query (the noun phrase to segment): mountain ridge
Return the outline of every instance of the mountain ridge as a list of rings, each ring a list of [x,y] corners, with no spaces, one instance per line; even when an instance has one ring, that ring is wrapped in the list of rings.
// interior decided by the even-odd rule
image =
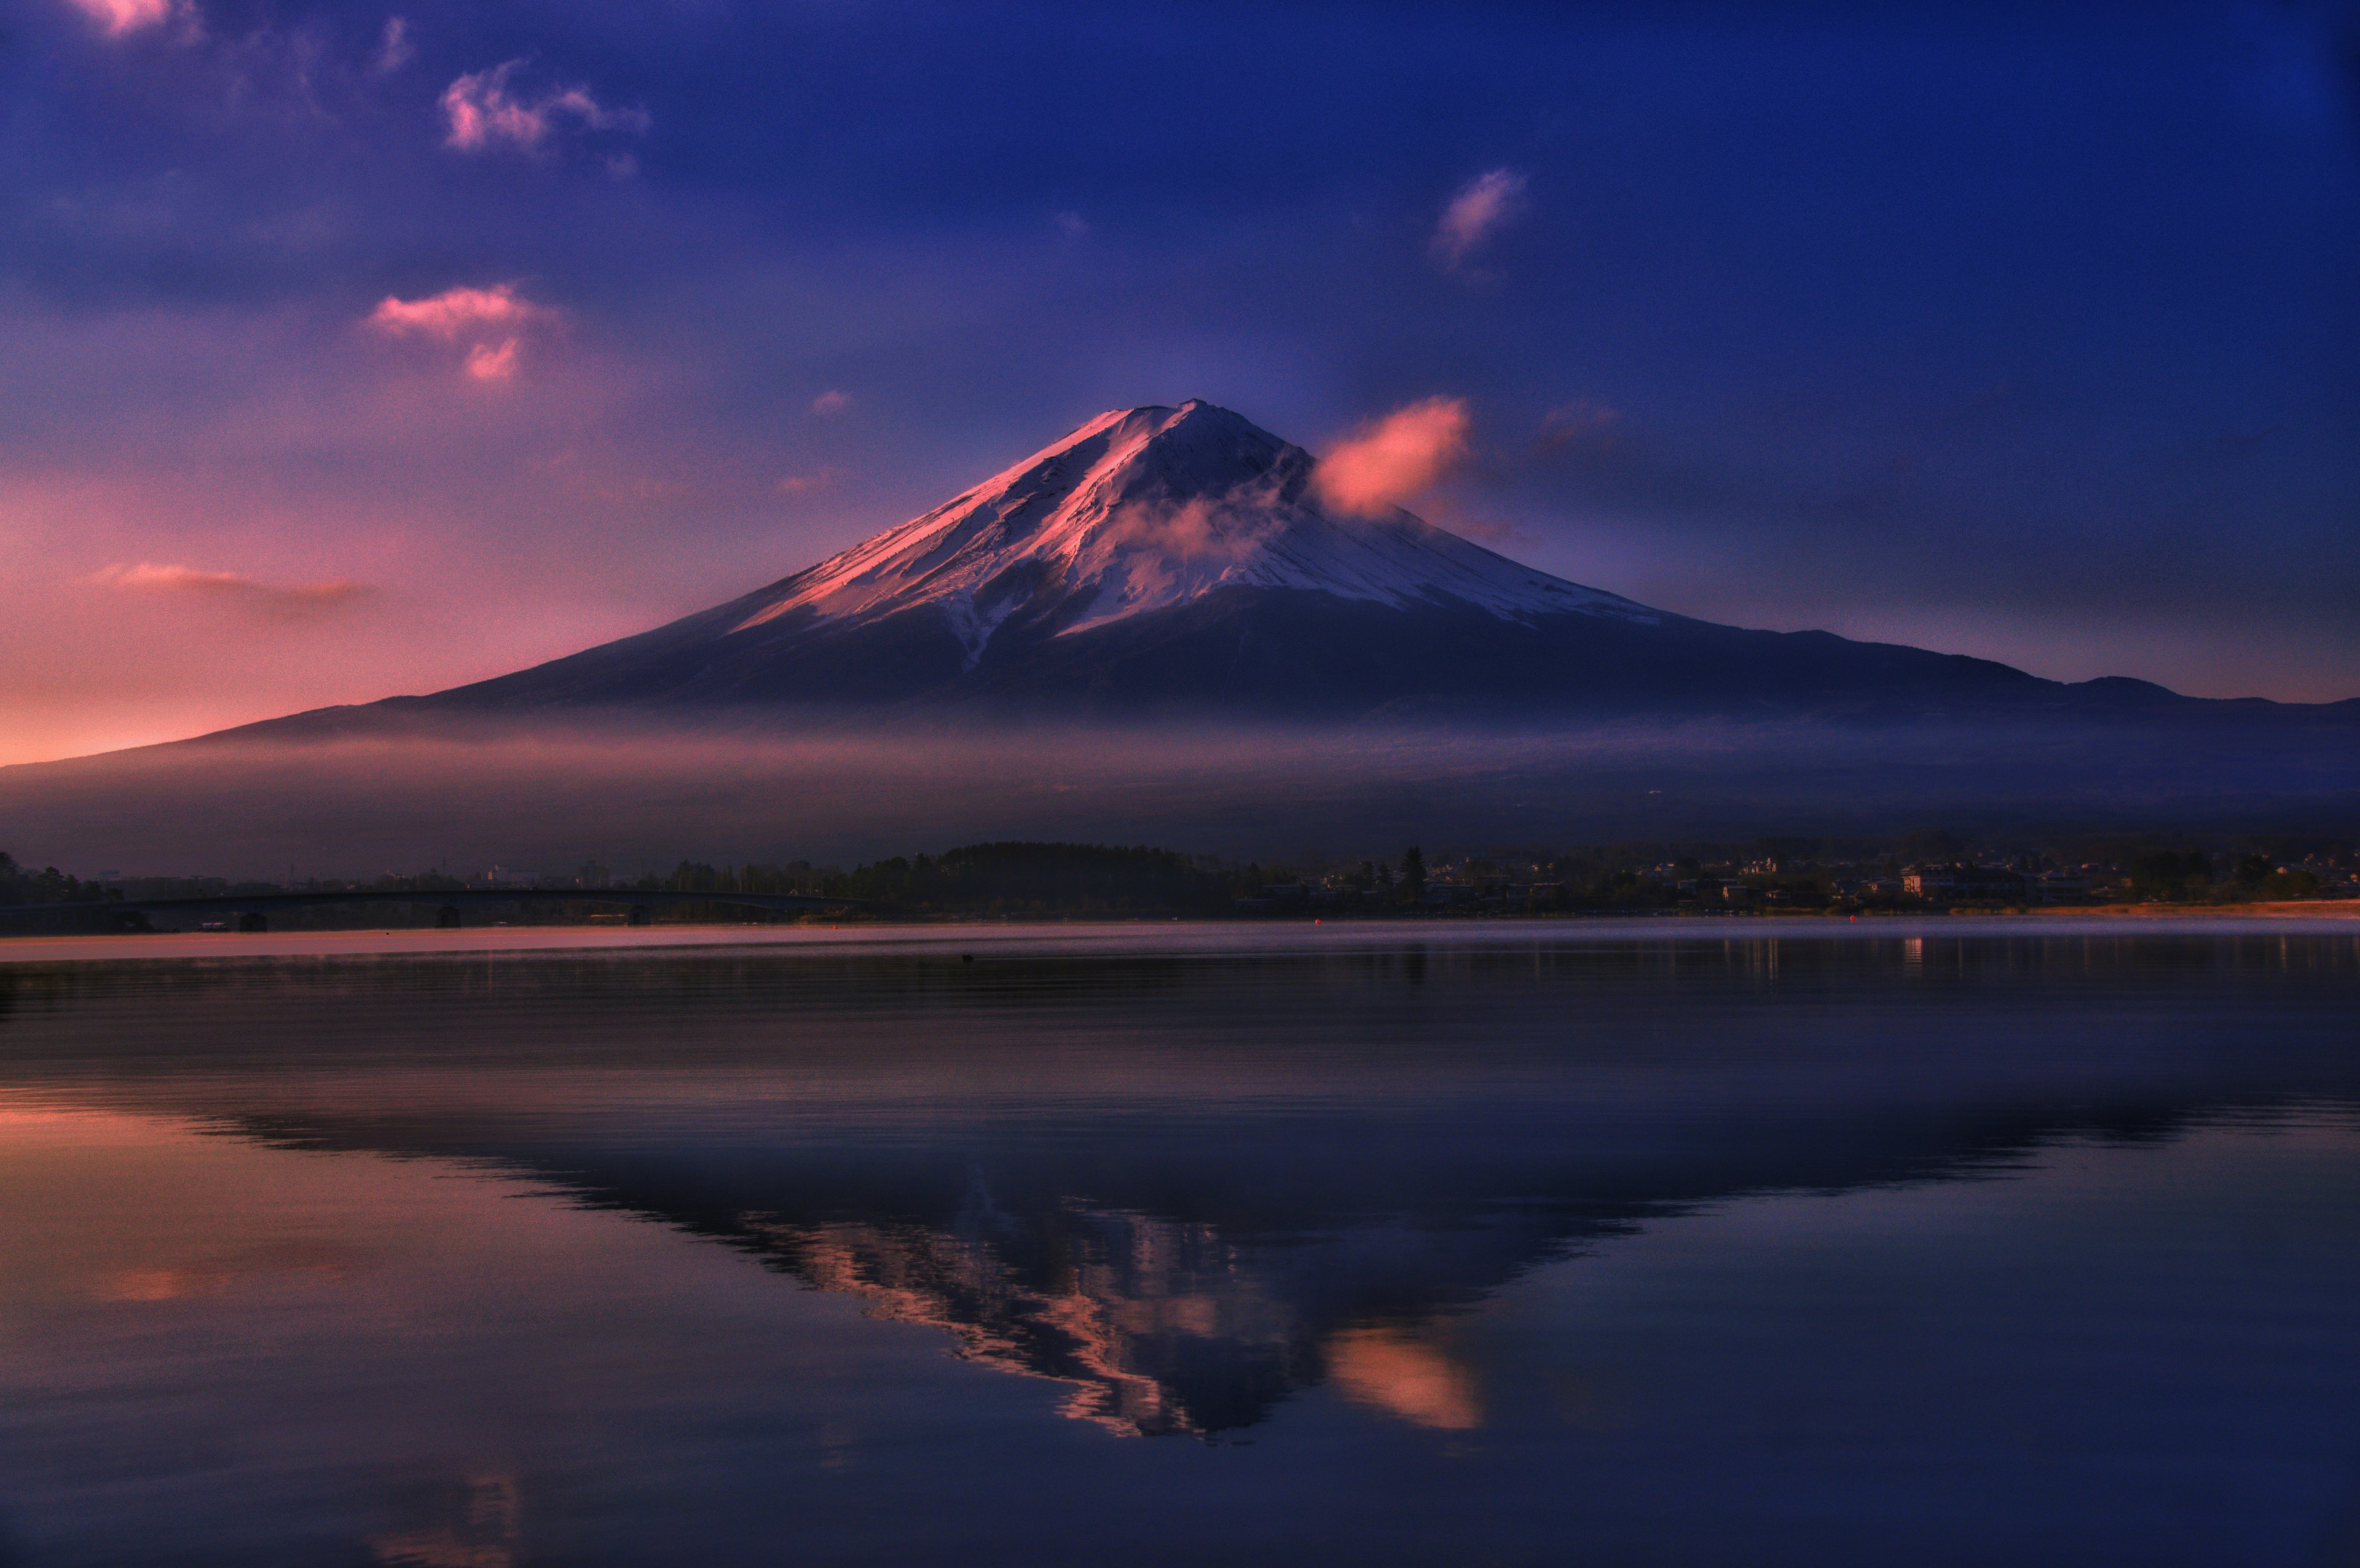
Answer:
[[[1685,617],[1524,566],[1395,507],[1373,518],[1336,513],[1320,499],[1317,458],[1231,411],[1196,400],[1111,410],[925,513],[746,594],[637,635],[444,692],[269,720],[247,731],[345,727],[399,713],[531,716],[594,710],[672,715],[734,710],[1132,719],[1184,716],[1284,719],[1920,718],[2292,713],[2344,719],[2360,714],[2360,703],[2302,705],[2190,698],[2130,678],[2057,682],[1987,659],[1808,632],[1755,631]]]

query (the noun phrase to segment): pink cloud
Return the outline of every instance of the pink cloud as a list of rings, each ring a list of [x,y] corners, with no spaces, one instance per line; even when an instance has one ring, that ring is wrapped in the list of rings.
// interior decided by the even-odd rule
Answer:
[[[1365,517],[1381,516],[1402,501],[1431,486],[1466,457],[1470,421],[1464,400],[1437,397],[1402,408],[1336,446],[1321,461],[1315,474],[1315,487],[1322,501],[1341,513]]]
[[[371,69],[376,74],[386,75],[398,71],[415,57],[415,49],[407,19],[397,15],[388,17],[382,33],[380,46],[373,59]]]
[[[1483,173],[1456,194],[1446,207],[1433,240],[1434,251],[1446,267],[1455,268],[1521,211],[1527,182],[1525,176],[1504,168]]]
[[[93,585],[131,593],[221,600],[238,603],[278,615],[297,615],[330,610],[368,596],[373,590],[346,578],[300,584],[269,584],[239,573],[142,561],[136,564],[118,563],[103,569],[87,580]]]
[[[620,129],[642,133],[649,126],[649,115],[638,109],[610,109],[599,103],[585,86],[564,87],[530,99],[519,95],[510,86],[513,75],[525,62],[520,59],[455,79],[439,100],[447,123],[446,145],[463,151],[482,151],[502,142],[527,151],[537,151],[565,121],[584,129]]]
[[[504,382],[513,377],[519,365],[523,329],[560,321],[558,312],[520,298],[516,284],[506,283],[486,288],[455,287],[435,295],[407,301],[392,295],[380,301],[366,319],[369,325],[390,336],[422,335],[467,344],[464,368],[469,377],[481,382]]]
[[[203,571],[184,566],[142,562],[136,565],[114,564],[101,570],[90,580],[96,584],[137,590],[207,593],[248,591],[257,585],[251,580],[235,573]]]
[[[117,37],[167,21],[174,11],[174,0],[72,0],[73,4],[97,22],[109,37]]]
[[[483,289],[455,287],[432,296],[408,301],[389,295],[369,314],[369,324],[394,335],[421,332],[449,339],[477,329],[520,326],[548,314],[542,308],[519,298],[517,284],[504,283]]]
[[[803,495],[833,487],[843,476],[842,470],[828,465],[811,474],[790,475],[777,481],[775,488],[779,494],[788,495]]]
[[[840,390],[830,389],[813,399],[812,409],[814,414],[824,417],[833,416],[848,408],[852,400],[849,395]]]
[[[515,372],[520,340],[510,336],[496,345],[486,343],[478,343],[471,347],[465,364],[467,374],[475,379],[484,381],[504,381],[510,378]]]
[[[1542,419],[1538,447],[1546,452],[1575,445],[1592,451],[1605,451],[1616,445],[1622,415],[1611,407],[1585,399],[1568,403],[1548,410]]]

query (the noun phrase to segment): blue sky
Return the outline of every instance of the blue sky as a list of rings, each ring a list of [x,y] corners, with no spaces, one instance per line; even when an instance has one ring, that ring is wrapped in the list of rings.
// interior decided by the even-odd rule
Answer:
[[[2312,5],[946,7],[864,4],[314,5],[183,0],[4,0],[0,45],[0,761],[162,737],[301,706],[444,686],[638,628],[778,576],[934,503],[1108,407],[1207,397],[1315,449],[1419,398],[1465,399],[1474,459],[1414,508],[1523,560],[1666,608],[1747,625],[1832,629],[1988,655],[2056,676],[2136,673],[2205,694],[2360,695],[2360,11]]]

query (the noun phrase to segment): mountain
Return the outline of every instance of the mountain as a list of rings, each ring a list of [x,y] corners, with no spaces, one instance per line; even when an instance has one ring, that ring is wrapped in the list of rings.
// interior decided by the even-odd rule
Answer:
[[[1335,515],[1319,500],[1314,456],[1221,408],[1195,401],[1111,411],[930,512],[751,593],[648,632],[515,673],[430,696],[299,717],[299,725],[344,726],[371,713],[533,715],[592,709],[672,713],[781,708],[1103,717],[1174,715],[1446,718],[1681,716],[1907,718],[2063,713],[2117,714],[2273,706],[2199,702],[2135,681],[2055,683],[1991,661],[1809,633],[1737,629],[1663,612],[1524,566],[1400,510],[1371,519]]]

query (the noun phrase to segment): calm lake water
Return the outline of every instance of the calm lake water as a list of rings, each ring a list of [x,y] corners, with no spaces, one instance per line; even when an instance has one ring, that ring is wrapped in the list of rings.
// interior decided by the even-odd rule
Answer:
[[[2360,935],[2223,928],[2009,927],[1981,934],[1759,936],[1760,921],[1717,931],[1525,927],[1434,939],[1414,930],[937,934],[876,944],[207,957],[0,964],[0,1563],[2360,1563]]]

